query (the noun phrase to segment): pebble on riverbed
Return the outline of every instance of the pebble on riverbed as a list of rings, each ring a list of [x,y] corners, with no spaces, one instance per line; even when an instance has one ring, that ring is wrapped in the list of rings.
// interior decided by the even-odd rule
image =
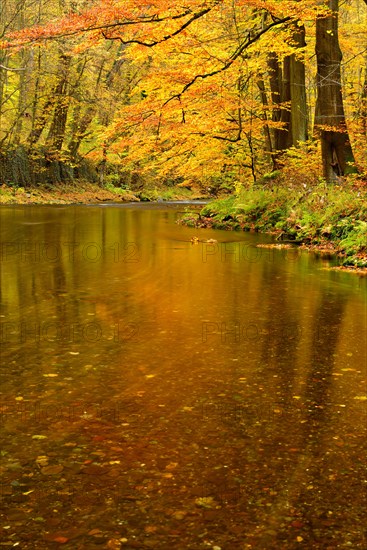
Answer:
[[[287,249],[292,248],[294,247],[290,244],[257,244],[256,247],[260,248],[279,249]]]

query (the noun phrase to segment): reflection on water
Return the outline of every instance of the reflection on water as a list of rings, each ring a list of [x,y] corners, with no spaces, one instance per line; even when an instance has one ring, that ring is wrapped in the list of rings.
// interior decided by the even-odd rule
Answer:
[[[21,548],[52,548],[60,542],[66,548],[146,548],[173,549],[366,548],[366,281],[350,274],[321,270],[326,261],[297,250],[256,249],[256,243],[270,240],[267,236],[185,228],[174,223],[183,205],[135,205],[99,207],[6,207],[1,210],[2,235],[1,310],[2,369],[1,402],[3,436],[2,469],[3,540],[10,546],[18,542]],[[193,234],[202,239],[215,238],[219,243],[190,243]]]

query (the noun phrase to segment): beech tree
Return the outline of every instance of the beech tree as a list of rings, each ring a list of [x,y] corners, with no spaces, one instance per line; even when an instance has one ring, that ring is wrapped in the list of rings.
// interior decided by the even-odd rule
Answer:
[[[341,69],[342,53],[340,49],[338,35],[338,16],[339,4],[338,0],[327,0],[326,4],[329,10],[329,14],[318,17],[316,23],[317,86],[317,98],[315,118],[315,124],[320,135],[324,176],[327,182],[332,182],[349,172],[355,171],[355,162],[347,128],[343,103],[341,79]]]
[[[253,0],[189,0],[181,5],[159,0],[154,4],[132,0],[114,1],[101,0],[90,4],[85,8],[73,4],[73,13],[47,24],[42,17],[39,23],[12,34],[5,33],[4,48],[7,66],[17,70],[16,62],[26,47],[37,47],[43,60],[46,51],[53,51],[54,77],[47,93],[41,99],[34,86],[35,101],[28,141],[32,148],[39,143],[63,153],[75,163],[79,151],[91,155],[98,162],[121,162],[133,169],[153,169],[165,177],[202,180],[220,177],[246,182],[282,165],[280,159],[285,151],[307,141],[310,131],[310,117],[314,104],[312,88],[306,98],[307,81],[312,82],[314,47],[316,41],[317,73],[317,98],[315,112],[315,127],[320,138],[324,177],[331,182],[354,169],[354,158],[345,119],[351,114],[350,102],[345,112],[342,98],[341,55],[338,33],[338,4],[336,0],[319,1]],[[357,74],[363,62],[362,48],[356,42],[350,42],[349,60]],[[360,114],[365,110],[363,86],[355,80],[353,85],[360,98]],[[358,163],[366,163],[359,152],[365,143],[359,136]],[[20,82],[21,76],[14,72],[11,80]],[[367,21],[366,12],[361,17],[361,25]],[[87,54],[96,51],[93,60]],[[357,131],[352,127],[353,139]]]

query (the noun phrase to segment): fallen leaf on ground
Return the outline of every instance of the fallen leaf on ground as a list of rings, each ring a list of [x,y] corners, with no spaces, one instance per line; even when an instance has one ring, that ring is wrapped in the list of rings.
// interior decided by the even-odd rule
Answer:
[[[178,463],[172,462],[168,464],[165,468],[166,470],[170,470],[175,469],[178,465]]]
[[[38,465],[43,467],[48,465],[49,458],[46,456],[39,456],[36,458],[36,462]]]
[[[196,506],[204,508],[209,509],[213,507],[215,503],[213,497],[199,497],[201,498],[197,498],[195,501]]]
[[[93,529],[87,533],[89,534],[87,535],[93,536],[101,534],[102,532],[101,530],[96,528],[97,529]]]
[[[50,466],[45,466],[45,467],[41,469],[42,474],[47,475],[56,475],[62,472],[63,470],[63,466],[61,465],[52,465]]]
[[[148,525],[149,526],[144,527],[144,531],[147,533],[152,533],[156,532],[158,528],[156,526],[152,526]]]
[[[107,543],[107,548],[115,550],[120,548],[121,546],[121,544],[119,540],[115,539],[110,539]]]

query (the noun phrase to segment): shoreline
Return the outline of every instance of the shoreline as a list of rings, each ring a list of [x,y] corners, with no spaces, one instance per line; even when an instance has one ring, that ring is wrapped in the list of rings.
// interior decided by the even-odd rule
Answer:
[[[146,202],[163,203],[173,201],[188,201],[210,200],[209,204],[199,213],[188,213],[178,222],[191,227],[219,229],[230,231],[256,232],[273,236],[275,242],[259,246],[266,248],[275,248],[296,247],[319,254],[331,255],[339,258],[343,261],[342,265],[325,268],[329,270],[344,271],[367,276],[367,252],[357,251],[353,257],[355,263],[348,264],[348,255],[341,250],[338,241],[325,237],[300,237],[296,234],[289,234],[283,229],[277,228],[275,223],[268,228],[262,223],[264,215],[250,222],[236,216],[230,208],[225,216],[218,220],[217,214],[218,206],[229,198],[220,199],[211,197],[203,197],[201,193],[189,192],[185,190],[161,190],[162,197],[157,196],[157,190],[147,190],[135,193],[130,191],[120,190],[112,191],[94,184],[78,182],[78,186],[65,184],[58,186],[49,186],[49,188],[13,188],[4,184],[0,188],[0,205],[97,205],[103,203],[142,203]],[[138,195],[142,193],[143,199]],[[170,196],[165,199],[165,194]],[[150,192],[151,198],[147,198]]]
[[[136,192],[119,188],[114,189],[101,187],[97,184],[78,182],[77,186],[72,184],[63,184],[45,187],[31,187],[27,188],[19,187],[12,187],[4,184],[0,186],[0,205],[49,205],[96,204],[112,202],[117,203],[142,202],[165,202],[171,200],[206,200],[214,197],[204,197],[202,193],[193,191],[191,192],[186,189],[174,189],[166,188],[158,191],[157,189],[149,189],[141,190]]]
[[[1,205],[43,205],[72,204],[98,204],[102,202],[112,201],[117,202],[138,202],[139,200],[133,193],[119,194],[97,186],[97,185],[87,183],[77,187],[71,184],[67,185],[53,186],[49,188],[33,187],[25,188],[21,187],[17,188],[4,185],[0,186],[0,201]]]
[[[342,258],[346,258],[345,254],[341,253],[333,243],[329,241],[327,243],[319,244],[308,244],[305,242],[294,242],[287,243],[277,242],[276,239],[274,243],[256,245],[260,248],[274,249],[285,249],[298,248],[302,250],[315,253],[320,255],[331,256]],[[343,271],[367,276],[367,266],[363,267],[352,265],[338,265],[340,266],[325,267],[322,269],[330,271]],[[276,236],[280,234],[276,231],[259,231],[252,229],[243,229],[242,232],[255,232],[260,234]],[[361,260],[367,263],[367,254],[359,256]],[[238,229],[227,229],[230,231],[238,231]],[[213,225],[211,228],[215,230],[216,229]]]
[[[340,259],[340,265],[324,269],[344,271],[367,275],[367,259],[366,204],[361,204],[359,196],[355,197],[349,194],[343,198],[331,196],[325,200],[325,191],[321,192],[320,196],[323,200],[320,205],[317,197],[313,197],[313,203],[308,202],[308,197],[294,194],[298,200],[284,201],[285,194],[290,190],[265,190],[255,191],[247,190],[239,197],[234,197],[212,201],[198,213],[189,213],[180,218],[179,223],[195,228],[207,228],[231,231],[254,232],[273,236],[273,243],[258,245],[264,248],[285,248],[296,247],[322,255],[329,255]]]

